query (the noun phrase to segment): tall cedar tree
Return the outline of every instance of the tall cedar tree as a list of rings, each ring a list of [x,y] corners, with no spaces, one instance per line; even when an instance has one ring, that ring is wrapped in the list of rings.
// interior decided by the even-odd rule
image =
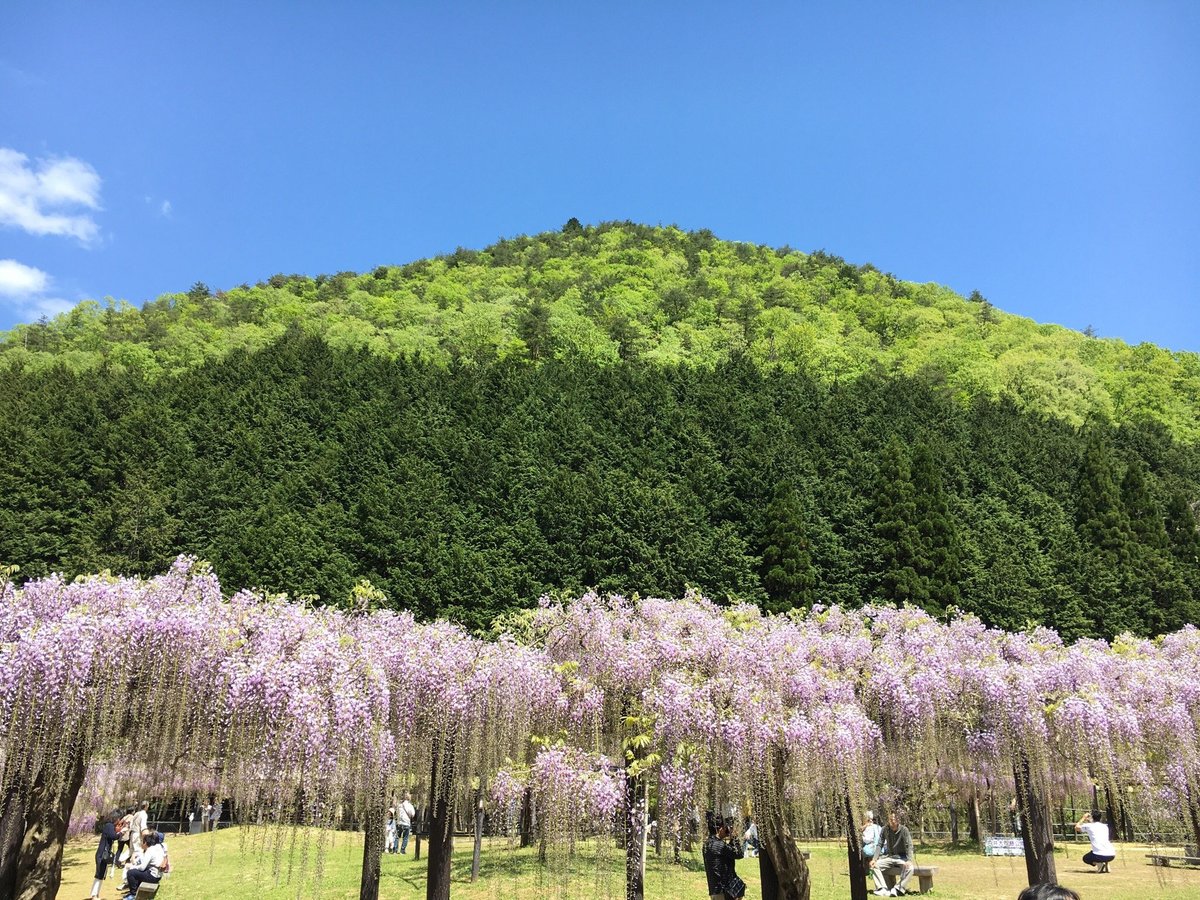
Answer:
[[[962,554],[961,543],[935,459],[928,445],[921,443],[914,450],[911,469],[916,515],[915,523],[921,539],[917,570],[924,583],[923,607],[932,612],[940,612],[960,602],[959,583],[962,577]]]
[[[782,612],[795,607],[811,607],[815,600],[817,574],[812,559],[811,544],[805,523],[804,511],[795,490],[788,485],[780,485],[775,497],[766,509],[767,545],[763,552],[763,584],[768,596],[765,606],[770,612]]]
[[[879,557],[878,590],[884,599],[898,603],[911,602],[919,605],[926,601],[926,588],[917,568],[921,561],[921,533],[916,525],[917,509],[908,454],[898,438],[893,437],[884,449],[876,478],[874,512],[874,532],[880,542]]]

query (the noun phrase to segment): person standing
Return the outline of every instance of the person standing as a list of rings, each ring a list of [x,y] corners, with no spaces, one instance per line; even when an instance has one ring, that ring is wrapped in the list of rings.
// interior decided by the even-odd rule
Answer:
[[[118,838],[114,822],[114,815],[105,815],[100,832],[100,836],[95,858],[96,866],[94,881],[91,893],[91,898],[98,898],[102,884],[113,861],[113,844]]]
[[[210,830],[215,831],[218,829],[222,814],[222,801],[218,798],[212,806]]]
[[[397,853],[398,841],[397,823],[394,809],[389,811],[386,824],[385,850],[389,853]]]
[[[874,821],[873,811],[867,810],[864,815],[861,834],[862,846],[862,855],[865,861],[869,863],[874,860],[878,852],[882,831],[882,827]]]
[[[906,886],[914,871],[912,836],[906,826],[900,823],[900,814],[894,810],[889,813],[887,826],[882,830],[878,853],[871,866],[871,872],[876,887],[875,896],[901,896],[907,894]],[[889,890],[886,884],[885,874],[899,873],[895,886]]]
[[[116,847],[114,855],[114,864],[119,867],[124,865],[121,857],[123,852],[129,847],[130,853],[132,859],[132,847],[130,841],[130,832],[133,815],[135,811],[133,807],[128,807],[115,824],[117,835]]]
[[[709,836],[704,845],[702,853],[705,867],[710,900],[739,900],[745,895],[745,883],[737,876],[735,868],[737,859],[743,858],[743,848],[735,841],[731,841],[731,831],[724,819],[711,817],[709,823]]]
[[[403,799],[399,805],[396,813],[397,825],[400,841],[400,853],[405,854],[415,814],[415,808],[411,801],[411,795],[410,791],[405,791]]]
[[[1098,810],[1093,810],[1089,813],[1085,813],[1075,825],[1076,832],[1087,834],[1090,844],[1090,851],[1083,856],[1083,862],[1096,868],[1097,873],[1108,873],[1108,864],[1115,859],[1115,848],[1111,841],[1109,827],[1103,822],[1103,814]]]
[[[758,857],[760,850],[760,846],[758,829],[756,824],[750,816],[748,819],[748,825],[743,836],[744,852],[751,856]]]
[[[142,835],[148,826],[148,801],[142,801],[137,811],[133,814],[130,824],[129,837],[131,849],[130,860],[136,863],[140,858],[143,851]]]

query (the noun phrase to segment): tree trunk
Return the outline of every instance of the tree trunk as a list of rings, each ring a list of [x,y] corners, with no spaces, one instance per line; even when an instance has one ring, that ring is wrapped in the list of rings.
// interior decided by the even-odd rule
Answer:
[[[851,900],[867,900],[868,896],[866,882],[867,872],[861,844],[861,835],[857,828],[854,818],[854,813],[848,791],[845,796],[846,818],[846,831],[850,884],[850,894]]]
[[[1029,886],[1041,883],[1057,884],[1056,870],[1053,852],[1054,840],[1048,803],[1039,793],[1035,784],[1030,761],[1024,751],[1020,751],[1014,763],[1014,777],[1022,815],[1022,835]]]
[[[423,808],[416,808],[416,813],[410,825],[411,833],[414,843],[414,860],[420,860],[421,856],[421,830],[424,826],[424,818],[427,811]]]
[[[481,861],[481,854],[484,820],[484,781],[481,775],[479,786],[476,795],[474,822],[474,845],[471,874],[471,883],[477,882],[479,876]]]
[[[446,749],[441,789],[438,784],[438,767],[439,759],[436,749],[431,774],[431,801],[429,809],[427,900],[449,900],[451,883],[451,862],[453,849],[454,789],[453,785],[454,779],[455,749],[452,742]]]
[[[982,846],[983,840],[981,835],[980,820],[980,811],[977,791],[972,791],[969,805],[968,806],[968,829],[969,839]]]
[[[61,882],[62,858],[69,818],[86,771],[85,759],[81,750],[75,749],[67,761],[66,780],[61,784],[55,783],[58,779],[47,780],[47,772],[40,773],[30,790],[25,831],[17,864],[15,900],[55,900]]]
[[[532,788],[528,787],[524,790],[519,824],[520,836],[519,846],[524,849],[532,844],[533,822]]]
[[[380,778],[372,799],[367,808],[367,820],[364,824],[364,843],[363,858],[360,882],[360,900],[378,900],[379,896],[382,856],[386,839],[386,822],[388,801],[384,779]]]
[[[1187,790],[1187,796],[1188,816],[1193,834],[1193,839],[1195,843],[1196,852],[1200,853],[1200,809],[1198,811],[1197,796],[1190,783]]]
[[[782,807],[782,787],[784,783],[785,758],[782,751],[775,751],[773,788],[778,792],[767,803],[759,804],[762,819],[759,823],[760,853],[759,857],[763,900],[810,900],[810,874],[806,863],[796,846]]]
[[[645,784],[641,779],[625,774],[624,800],[626,877],[626,900],[643,900],[645,875],[646,821]]]
[[[16,893],[17,879],[17,868],[23,835],[25,830],[25,814],[28,801],[23,781],[8,786],[3,798],[3,805],[0,809],[0,900],[12,900]]]
[[[1115,801],[1112,791],[1105,787],[1106,812],[1107,822],[1109,826],[1110,836],[1110,840],[1117,842],[1121,842],[1124,838],[1119,804]]]
[[[949,806],[950,831],[951,835],[952,845],[957,846],[960,838],[959,823],[959,819],[957,803],[952,801]]]

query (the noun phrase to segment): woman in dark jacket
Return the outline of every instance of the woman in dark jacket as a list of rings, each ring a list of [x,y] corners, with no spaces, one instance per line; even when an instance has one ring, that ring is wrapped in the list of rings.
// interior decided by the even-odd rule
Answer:
[[[110,814],[104,817],[100,832],[99,841],[95,857],[96,865],[95,878],[91,893],[91,898],[98,898],[103,881],[107,874],[108,867],[113,861],[113,844],[117,839],[117,834],[114,823],[114,816]]]
[[[726,821],[709,817],[709,836],[703,847],[703,854],[710,900],[739,900],[744,894],[744,884],[736,877],[735,864],[737,859],[743,858],[743,850],[736,840],[729,842],[731,833]]]

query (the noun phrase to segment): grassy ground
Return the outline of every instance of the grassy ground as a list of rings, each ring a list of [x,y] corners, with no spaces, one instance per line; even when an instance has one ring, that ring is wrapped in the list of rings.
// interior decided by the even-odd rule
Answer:
[[[165,880],[158,896],[164,900],[208,900],[218,898],[257,898],[281,900],[313,895],[312,867],[319,848],[317,837],[284,840],[279,847],[266,842],[279,840],[281,832],[264,829],[228,830],[212,835],[168,836],[173,873]],[[539,864],[533,850],[513,850],[500,840],[485,844],[480,881],[470,884],[471,841],[459,839],[454,858],[452,896],[464,900],[537,900],[544,898],[588,898],[618,900],[624,897],[623,860],[614,846],[581,845],[575,859],[552,858],[548,868]],[[1060,882],[1076,889],[1087,900],[1179,900],[1200,897],[1200,870],[1161,869],[1147,865],[1142,845],[1120,845],[1109,875],[1097,875],[1079,860],[1085,847],[1060,848],[1057,865]],[[1025,884],[1024,860],[1019,858],[985,858],[973,852],[925,848],[918,850],[919,864],[938,866],[934,895],[947,900],[1013,900]],[[320,895],[328,900],[357,899],[361,857],[361,836],[341,832],[325,847]],[[705,900],[707,893],[699,855],[688,855],[681,866],[651,858],[645,883],[648,900]],[[408,855],[385,855],[380,897],[404,900],[424,898],[426,860],[414,861],[410,844]],[[813,900],[849,897],[844,851],[839,846],[812,845]],[[95,843],[90,841],[69,846],[58,900],[85,900],[90,892]],[[748,900],[759,900],[757,860],[739,862],[739,872],[748,883]],[[117,879],[106,881],[100,896],[106,900],[117,898]],[[301,877],[301,859],[307,852],[309,877]],[[294,864],[288,881],[288,860]],[[278,879],[272,871],[279,860]]]

